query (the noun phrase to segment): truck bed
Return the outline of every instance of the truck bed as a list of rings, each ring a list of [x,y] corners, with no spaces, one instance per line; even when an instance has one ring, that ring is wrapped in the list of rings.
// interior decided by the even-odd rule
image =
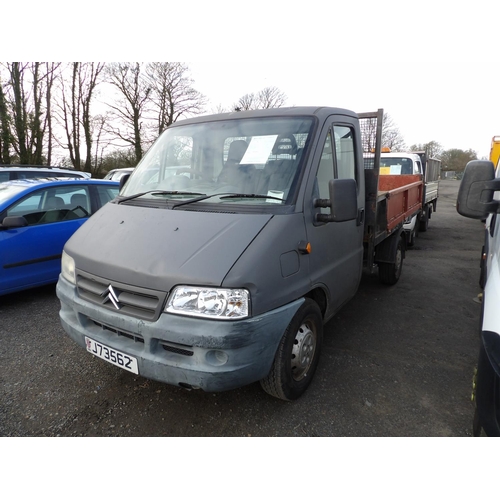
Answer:
[[[379,178],[379,187],[377,203],[382,208],[376,211],[380,213],[377,218],[380,226],[380,230],[385,230],[389,233],[406,219],[413,216],[421,209],[422,203],[422,197],[423,183],[420,175],[381,175]]]

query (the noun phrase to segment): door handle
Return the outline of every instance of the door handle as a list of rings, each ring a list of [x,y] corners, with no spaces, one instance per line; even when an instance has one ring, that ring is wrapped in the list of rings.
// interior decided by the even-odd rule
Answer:
[[[357,225],[358,226],[364,224],[364,219],[365,213],[364,208],[360,208],[359,210],[358,208]]]

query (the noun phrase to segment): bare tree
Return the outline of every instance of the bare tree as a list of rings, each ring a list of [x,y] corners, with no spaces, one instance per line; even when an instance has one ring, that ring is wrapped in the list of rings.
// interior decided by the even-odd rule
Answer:
[[[193,81],[188,75],[188,68],[185,64],[178,62],[151,62],[146,67],[146,81],[147,87],[151,89],[151,109],[155,116],[156,126],[156,135],[160,134],[169,126],[183,116],[201,113],[206,103],[206,97],[193,88]]]
[[[92,172],[92,149],[93,137],[92,133],[93,123],[93,119],[90,112],[92,102],[96,88],[99,82],[99,77],[105,66],[104,63],[96,63],[92,62],[81,65],[80,78],[80,88],[81,90],[80,101],[82,108],[82,124],[85,136],[86,150],[85,171]],[[99,139],[101,136],[102,130],[98,128]],[[101,119],[100,124],[105,123]]]
[[[107,119],[108,119],[107,115],[98,115],[92,118],[90,134],[94,139],[94,146],[92,166],[91,170],[90,170],[93,177],[101,177],[103,172],[104,153],[111,143],[106,139]]]
[[[280,90],[276,87],[272,86],[271,87],[267,87],[255,93],[246,94],[238,99],[238,101],[233,105],[233,109],[238,111],[241,110],[264,109],[277,108],[284,106],[287,100],[287,96]]]
[[[110,129],[110,133],[115,137],[133,147],[135,152],[136,162],[140,161],[144,152],[144,143],[146,139],[143,135],[144,124],[144,120],[152,90],[151,86],[144,81],[143,74],[143,65],[138,62],[133,63],[113,63],[107,67],[108,81],[115,87],[118,92],[118,100],[113,104],[108,104],[111,109],[112,118],[118,122],[124,125],[125,128],[114,126]]]
[[[66,139],[64,144],[60,144],[69,152],[71,165],[76,169],[92,172],[92,143],[93,145],[91,106],[96,92],[96,88],[99,83],[99,77],[104,68],[104,63],[86,62],[88,63],[73,62],[66,68],[71,74],[67,80],[62,74],[62,100],[60,105],[61,117]],[[85,155],[85,161],[82,160]]]
[[[40,164],[44,162],[46,146],[45,142],[47,125],[50,120],[47,108],[50,102],[50,89],[53,83],[53,67],[41,62],[27,63],[14,62],[6,64],[9,74],[10,95],[7,101],[12,118],[12,139],[11,144],[17,155],[21,164]]]
[[[51,165],[52,161],[53,141],[53,132],[52,109],[52,91],[56,77],[56,71],[59,67],[61,63],[48,63],[47,61],[46,66],[47,81],[46,102],[46,113],[47,135],[47,164]]]
[[[398,127],[395,123],[392,117],[387,113],[385,113],[382,128],[382,146],[390,148],[391,151],[404,151],[406,147],[404,139]]]
[[[2,82],[0,79],[0,164],[11,164],[11,146],[12,140],[10,126],[11,128],[11,118],[8,107],[5,93]]]
[[[236,104],[233,105],[233,109],[236,111],[243,111],[247,110],[258,109],[256,102],[256,97],[254,93],[249,93],[251,94],[246,94],[239,98]]]
[[[271,86],[273,87],[267,87],[258,92],[257,96],[257,100],[259,108],[260,109],[279,108],[284,106],[287,100],[287,96],[281,91],[277,87]]]
[[[442,147],[440,143],[436,141],[431,141],[424,144],[415,144],[410,147],[410,151],[425,151],[428,157],[433,158],[438,158],[443,151]]]
[[[220,103],[214,107],[211,108],[209,112],[212,114],[217,114],[226,113],[232,111],[232,109],[228,109],[221,104]]]
[[[27,110],[27,104],[24,89],[24,72],[27,66],[17,62],[7,64],[10,74],[10,79],[13,97],[12,104],[13,125],[15,132],[15,136],[12,144],[19,158],[20,163],[25,164],[29,164],[31,160],[27,146],[27,129],[28,125]]]

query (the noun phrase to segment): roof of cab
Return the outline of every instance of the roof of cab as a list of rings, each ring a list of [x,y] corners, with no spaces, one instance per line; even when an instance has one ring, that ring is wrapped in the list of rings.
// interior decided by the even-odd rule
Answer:
[[[175,122],[170,127],[182,126],[189,124],[226,120],[250,118],[273,117],[313,116],[320,118],[325,118],[332,114],[339,114],[357,118],[357,113],[343,108],[306,106],[288,107],[264,109],[259,110],[237,111],[232,112],[207,115],[203,115]]]
[[[389,152],[387,153],[381,153],[381,157],[390,158],[410,158],[417,161],[421,161],[421,159],[419,155],[415,153],[411,152]]]

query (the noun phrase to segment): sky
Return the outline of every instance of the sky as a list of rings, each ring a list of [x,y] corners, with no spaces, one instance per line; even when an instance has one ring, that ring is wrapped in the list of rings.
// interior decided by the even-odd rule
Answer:
[[[500,134],[500,3],[489,0],[455,3],[444,0],[378,0],[293,2],[281,0],[255,0],[250,4],[224,0],[207,2],[162,4],[148,0],[141,0],[141,9],[128,10],[109,0],[88,0],[84,11],[59,10],[56,22],[53,13],[59,2],[24,1],[27,14],[23,19],[24,33],[40,33],[37,37],[19,37],[18,22],[2,28],[5,40],[10,30],[17,43],[2,46],[1,60],[100,61],[184,61],[190,68],[195,87],[209,99],[208,110],[221,106],[228,107],[246,93],[257,92],[267,86],[276,86],[287,95],[287,105],[308,105],[343,107],[360,113],[381,108],[392,117],[408,145],[437,141],[445,149],[474,149],[480,158],[489,156],[491,137]],[[2,8],[5,18],[18,19],[19,11],[15,5],[8,4]],[[39,31],[47,23],[53,28]]]
[[[500,135],[500,109],[494,97],[500,93],[499,79],[480,78],[476,75],[457,77],[456,63],[426,63],[425,67],[398,63],[384,65],[377,63],[367,64],[360,67],[356,62],[343,62],[336,65],[332,60],[331,64],[302,63],[298,72],[297,67],[282,67],[273,63],[257,62],[234,63],[214,62],[188,62],[195,88],[207,96],[210,101],[208,108],[214,109],[219,105],[229,107],[240,97],[268,86],[276,86],[288,97],[286,105],[296,106],[305,105],[342,107],[358,112],[375,111],[380,108],[390,115],[402,134],[408,147],[414,144],[438,141],[444,149],[474,149],[479,157],[488,156],[492,135]],[[225,74],[223,81],[214,78],[214,74]]]

